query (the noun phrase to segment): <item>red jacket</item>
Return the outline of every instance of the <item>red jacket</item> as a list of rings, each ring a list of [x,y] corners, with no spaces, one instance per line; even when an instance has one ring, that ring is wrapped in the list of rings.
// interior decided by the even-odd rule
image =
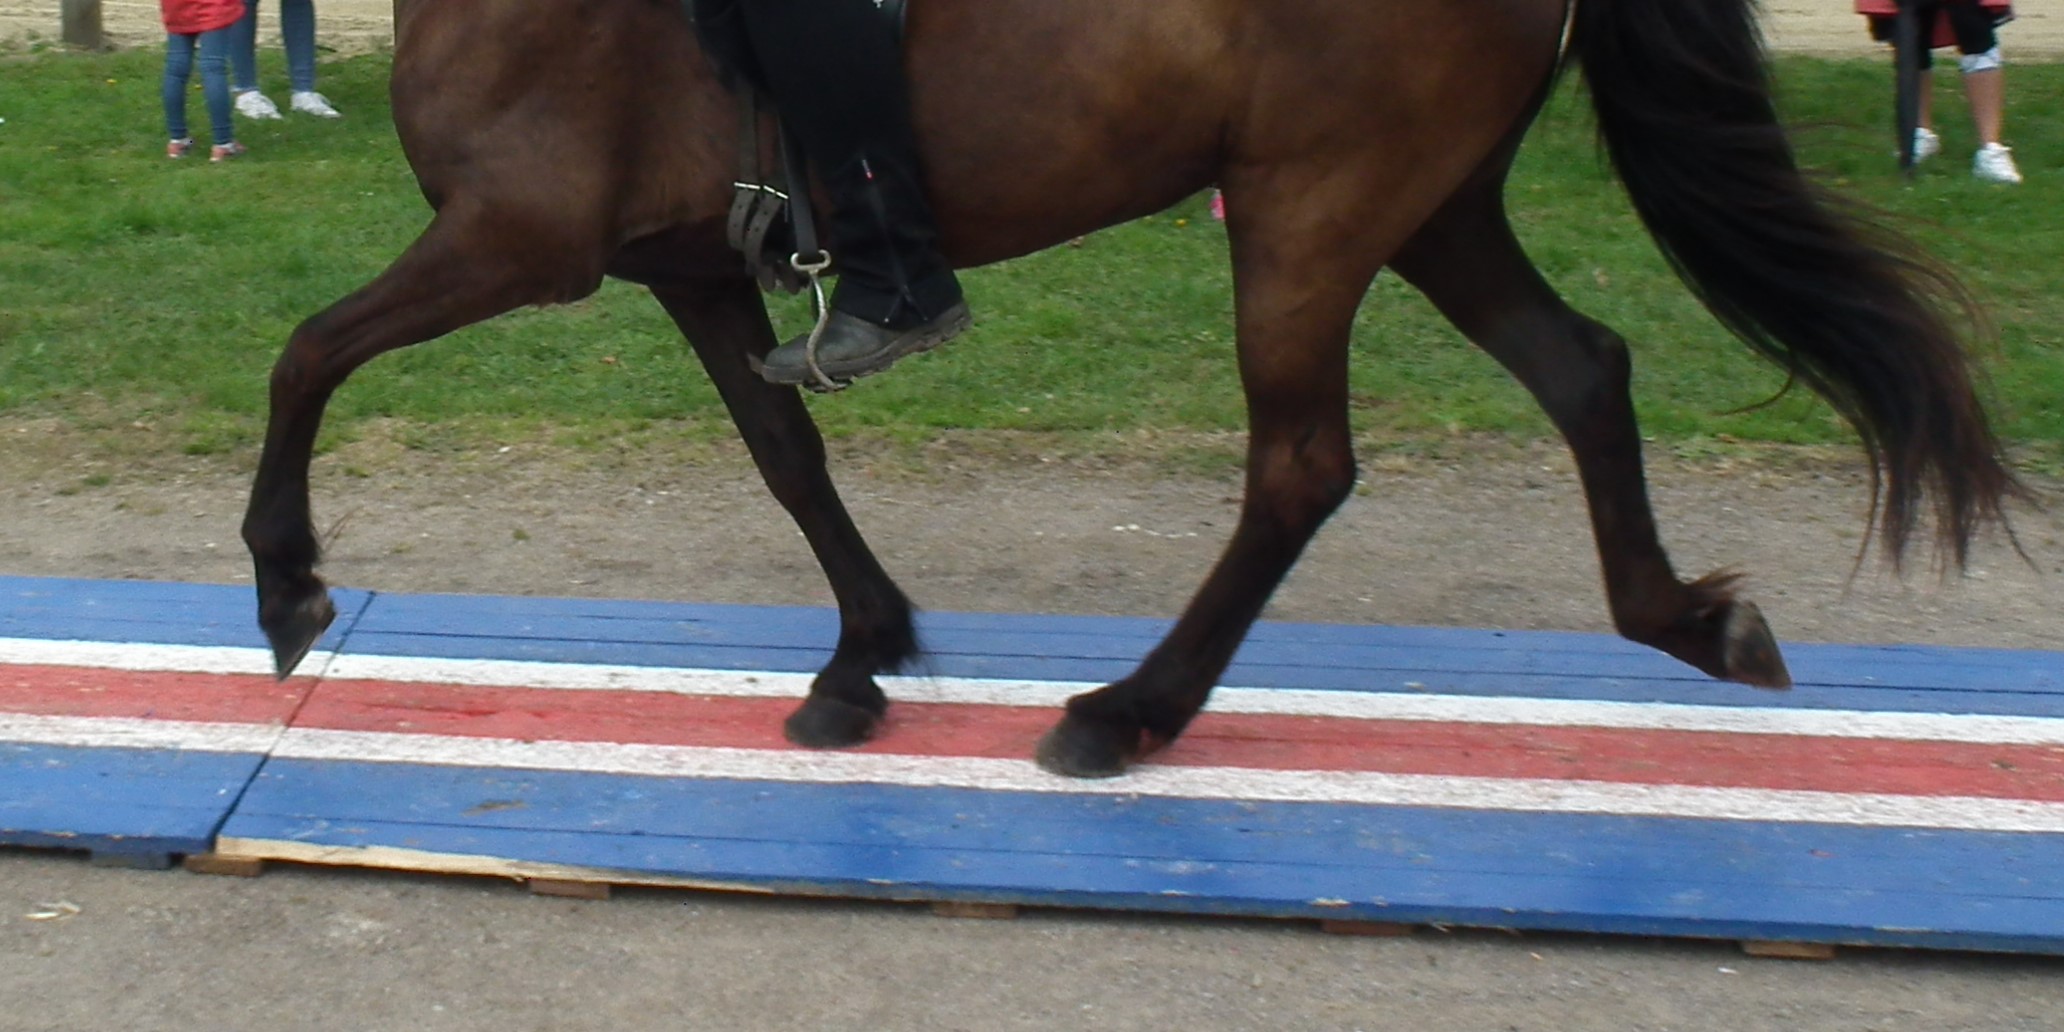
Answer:
[[[243,16],[245,9],[244,0],[160,0],[162,17],[167,33],[179,35],[190,35],[224,28],[236,22]]]

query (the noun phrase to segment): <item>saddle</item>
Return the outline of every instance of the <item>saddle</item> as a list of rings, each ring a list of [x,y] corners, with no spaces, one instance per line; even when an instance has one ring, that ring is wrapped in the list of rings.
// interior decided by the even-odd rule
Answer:
[[[685,10],[703,46],[739,102],[740,127],[739,166],[726,225],[728,243],[743,256],[746,266],[764,291],[796,294],[810,288],[814,274],[824,268],[811,205],[807,163],[799,146],[783,127],[737,10],[739,5],[752,0],[683,0]],[[899,42],[903,35],[908,0],[872,0],[881,17],[888,19]],[[802,259],[820,259],[815,269],[797,267]]]

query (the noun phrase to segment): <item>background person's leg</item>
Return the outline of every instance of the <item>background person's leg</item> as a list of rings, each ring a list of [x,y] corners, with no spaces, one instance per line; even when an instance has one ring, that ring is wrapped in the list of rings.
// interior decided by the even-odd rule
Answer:
[[[1990,69],[1964,73],[1964,89],[1971,107],[1975,128],[1981,144],[1996,144],[2002,141],[2004,102],[2003,69],[1996,67]]]
[[[2002,141],[2004,108],[2003,62],[1992,15],[1974,4],[1951,7],[1947,10],[1961,55],[1960,63],[1965,91],[1980,144],[1973,158],[1973,175],[1979,179],[1995,183],[2017,184],[2023,181],[2010,150]]]
[[[201,34],[198,38],[199,65],[205,104],[211,124],[212,142],[218,148],[235,143],[229,68],[235,30],[233,26]]]
[[[316,92],[316,18],[313,0],[281,0],[281,29],[288,67],[291,91],[290,108],[295,111],[327,118],[338,118],[340,114],[321,93]]]
[[[244,14],[229,30],[229,55],[233,80],[234,107],[236,112],[252,119],[277,119],[282,117],[277,108],[258,88],[255,46],[261,0],[247,0]]]
[[[191,144],[185,110],[185,89],[192,70],[194,44],[194,37],[188,35],[168,34],[166,42],[166,58],[161,87],[161,95],[169,144],[167,153],[170,158],[184,157],[187,149],[178,144]]]

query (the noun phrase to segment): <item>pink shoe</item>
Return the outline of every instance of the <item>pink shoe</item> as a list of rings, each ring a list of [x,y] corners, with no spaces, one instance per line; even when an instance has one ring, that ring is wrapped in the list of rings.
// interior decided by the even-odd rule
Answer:
[[[234,141],[228,144],[216,145],[211,148],[210,163],[220,163],[242,155],[246,152],[246,148],[241,144]]]
[[[167,159],[182,159],[188,156],[194,144],[192,137],[180,139],[174,139],[167,142],[166,155]]]
[[[1215,190],[1210,206],[1211,213],[1216,220],[1221,222],[1225,221],[1226,216],[1223,193]]]

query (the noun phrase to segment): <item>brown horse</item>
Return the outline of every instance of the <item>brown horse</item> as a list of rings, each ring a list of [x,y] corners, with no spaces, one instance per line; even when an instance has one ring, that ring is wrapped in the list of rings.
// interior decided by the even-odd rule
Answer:
[[[1046,767],[1072,775],[1109,775],[1184,730],[1301,549],[1353,486],[1346,371],[1351,320],[1377,271],[1392,267],[1532,391],[1573,449],[1590,509],[1611,613],[1620,631],[1721,679],[1782,688],[1790,679],[1764,620],[1724,574],[1680,581],[1660,545],[1646,493],[1624,342],[1565,304],[1534,270],[1506,222],[1501,191],[1521,138],[1566,61],[1583,69],[1613,163],[1662,251],[1712,311],[1744,340],[1824,396],[1857,428],[1882,484],[1878,531],[1896,557],[1932,498],[1937,532],[1954,559],[2014,488],[1939,300],[1959,298],[1953,283],[1819,195],[1801,175],[1773,111],[1752,0],[1155,0],[917,0],[908,17],[907,58],[923,152],[948,255],[961,267],[995,262],[1162,209],[1215,183],[1224,189],[1236,295],[1238,362],[1251,419],[1245,502],[1225,552],[1168,636],[1123,680],[1077,697],[1037,751]],[[831,484],[822,442],[796,390],[762,383],[749,364],[776,344],[760,295],[724,235],[740,117],[675,0],[399,0],[391,97],[400,140],[436,217],[387,272],[298,327],[272,373],[270,424],[243,532],[256,563],[259,617],[285,677],[332,618],[309,514],[307,468],[326,400],[362,362],[522,306],[578,300],[611,275],[646,285],[679,326],[716,385],[768,486],[797,522],[827,575],[842,617],[836,652],[785,727],[792,741],[827,748],[867,739],[888,704],[874,678],[916,655],[910,603],[869,551]]]

